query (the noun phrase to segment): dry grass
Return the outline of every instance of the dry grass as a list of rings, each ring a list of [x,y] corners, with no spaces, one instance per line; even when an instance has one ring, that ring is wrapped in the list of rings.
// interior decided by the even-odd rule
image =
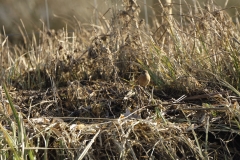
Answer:
[[[138,5],[130,0],[124,0],[123,9],[119,11],[112,9],[112,20],[101,16],[99,25],[90,24],[85,26],[75,18],[68,24],[75,27],[74,33],[68,33],[66,28],[62,30],[48,30],[44,27],[39,30],[39,36],[30,36],[26,33],[24,23],[20,29],[24,42],[24,46],[18,46],[9,43],[7,37],[1,34],[1,46],[1,92],[0,135],[2,160],[14,157],[16,159],[149,159],[238,159],[240,155],[239,140],[239,66],[239,47],[240,41],[239,24],[233,22],[231,17],[223,10],[211,4],[203,8],[197,7],[193,13],[190,6],[188,12],[176,17],[167,15],[167,10],[163,8],[161,22],[155,19],[154,26],[148,28],[138,17],[140,9]],[[144,69],[148,70],[151,76],[151,84],[145,88],[135,85],[136,76]],[[176,20],[181,18],[181,22]]]

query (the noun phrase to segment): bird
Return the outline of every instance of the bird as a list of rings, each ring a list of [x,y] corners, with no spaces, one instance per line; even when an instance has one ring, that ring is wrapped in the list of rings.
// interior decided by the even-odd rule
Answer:
[[[149,84],[150,80],[151,79],[149,74],[147,70],[144,70],[138,78],[138,84],[143,87],[147,86]]]

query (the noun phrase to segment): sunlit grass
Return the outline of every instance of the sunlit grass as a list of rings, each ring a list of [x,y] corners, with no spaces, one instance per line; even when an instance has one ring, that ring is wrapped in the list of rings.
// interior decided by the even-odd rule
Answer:
[[[75,18],[70,23],[74,30],[72,34],[68,32],[68,23],[63,30],[49,30],[44,23],[38,35],[33,34],[30,39],[23,22],[19,27],[23,40],[23,47],[8,43],[7,36],[1,36],[1,73],[2,77],[1,82],[3,88],[1,97],[3,108],[7,106],[3,102],[7,101],[13,114],[8,116],[4,111],[1,120],[1,151],[4,159],[14,158],[19,159],[34,159],[39,158],[48,159],[56,156],[60,159],[69,158],[73,159],[87,157],[97,157],[105,155],[111,158],[131,159],[156,157],[160,155],[167,159],[179,159],[190,155],[199,159],[208,159],[207,152],[210,157],[219,156],[221,152],[211,153],[206,149],[227,150],[229,146],[218,145],[215,149],[208,145],[208,135],[202,140],[202,132],[210,133],[221,130],[218,123],[225,127],[224,130],[229,134],[232,126],[235,134],[239,137],[239,113],[234,111],[240,108],[237,103],[232,104],[232,96],[220,97],[224,102],[209,96],[208,103],[202,103],[202,99],[189,105],[174,99],[187,96],[216,93],[225,90],[236,97],[240,96],[239,87],[240,62],[239,57],[239,42],[240,35],[239,24],[234,24],[232,18],[223,10],[213,5],[205,8],[198,8],[199,13],[192,13],[191,8],[187,13],[181,14],[181,22],[178,15],[169,16],[164,8],[160,20],[155,22],[151,28],[146,27],[139,18],[138,5],[129,1],[124,1],[122,10],[114,10],[112,18],[108,20],[104,15],[100,17],[98,24],[83,24]],[[147,70],[151,76],[151,84],[144,90],[135,84],[136,75],[143,70]],[[197,111],[188,112],[183,110],[195,106],[208,117],[204,123],[196,121]],[[127,119],[128,114],[125,108],[132,108],[136,114],[131,115],[135,118],[139,117],[142,112],[147,115],[145,119]],[[225,112],[209,111],[205,108],[215,108],[211,103],[221,103]],[[49,120],[50,117],[70,118],[65,121]],[[89,121],[97,119],[101,121],[93,125]],[[20,105],[20,110],[16,110],[16,104]],[[126,115],[118,119],[119,113]],[[217,122],[214,118],[221,117],[222,119]],[[162,103],[165,99],[161,97],[167,98],[168,103]],[[198,132],[197,128],[207,125]],[[167,115],[171,110],[173,115]],[[212,125],[209,119],[211,114]],[[80,122],[75,119],[82,118]],[[233,156],[229,153],[228,158]],[[203,150],[203,144],[206,150]]]

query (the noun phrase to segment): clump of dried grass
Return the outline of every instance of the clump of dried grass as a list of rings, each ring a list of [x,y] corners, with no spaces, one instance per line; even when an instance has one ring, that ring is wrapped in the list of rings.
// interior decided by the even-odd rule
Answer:
[[[138,16],[140,10],[137,3],[128,0],[123,2],[123,9],[112,13],[112,19],[108,20],[102,15],[100,25],[92,25],[85,26],[75,19],[73,23],[76,27],[71,35],[65,29],[57,31],[43,29],[39,31],[39,43],[35,35],[30,39],[24,32],[24,24],[22,30],[25,46],[20,48],[18,46],[8,47],[7,41],[2,37],[2,51],[9,56],[2,56],[2,69],[3,77],[2,82],[15,86],[18,90],[10,89],[10,95],[13,99],[13,104],[7,95],[7,90],[1,92],[2,107],[3,112],[1,118],[2,124],[8,124],[14,118],[18,119],[18,134],[26,139],[16,138],[16,143],[2,139],[3,144],[13,145],[12,152],[17,156],[30,155],[40,158],[44,155],[49,158],[63,159],[67,157],[72,159],[83,158],[99,159],[108,157],[110,159],[199,159],[221,157],[233,158],[239,156],[239,152],[232,152],[239,136],[239,110],[238,97],[230,96],[231,91],[212,93],[227,88],[239,95],[238,90],[238,73],[239,69],[238,44],[239,32],[237,27],[226,13],[212,5],[205,8],[198,8],[199,12],[194,14],[190,9],[188,16],[182,15],[182,24],[169,16],[163,8],[162,21],[149,30]],[[151,92],[140,87],[130,85],[126,82],[133,81],[138,71],[146,68],[151,75],[153,88]],[[17,143],[22,144],[28,143],[32,147],[38,146],[33,153],[27,153],[25,149],[18,148]],[[177,99],[166,100],[160,99],[161,96],[172,97],[184,94],[189,95],[202,92],[206,94],[189,97],[183,96]],[[8,112],[9,107],[18,109],[23,118],[12,117],[12,112]],[[13,136],[7,130],[1,127],[5,138]],[[9,130],[16,132],[15,127],[11,126]],[[184,99],[190,103],[182,103]],[[41,89],[41,91],[27,89]],[[198,101],[204,99],[204,103]],[[212,145],[215,141],[217,145]],[[2,153],[7,156],[7,152]]]

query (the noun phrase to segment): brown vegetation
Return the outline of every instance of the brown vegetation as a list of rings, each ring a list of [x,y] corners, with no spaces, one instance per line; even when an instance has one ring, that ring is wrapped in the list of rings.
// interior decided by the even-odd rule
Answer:
[[[194,13],[189,6],[189,13],[182,13],[180,17],[181,21],[177,21],[174,16],[169,16],[164,8],[162,8],[161,22],[155,19],[152,27],[146,26],[143,19],[139,19],[140,6],[132,0],[123,0],[123,10],[110,10],[112,18],[108,19],[101,15],[99,25],[84,25],[74,17],[70,25],[75,26],[74,32],[70,33],[66,29],[60,30],[49,30],[44,27],[39,33],[38,40],[35,35],[30,39],[23,25],[21,32],[23,36],[24,46],[17,46],[9,43],[7,36],[1,35],[1,81],[0,128],[1,132],[0,139],[0,151],[3,158],[30,159],[172,159],[236,159],[240,158],[239,135],[239,76],[240,70],[239,49],[240,41],[239,24],[233,22],[231,17],[222,9],[212,4],[206,4],[205,8],[197,7]],[[135,83],[139,73],[146,69],[151,77],[151,83],[144,89]]]

